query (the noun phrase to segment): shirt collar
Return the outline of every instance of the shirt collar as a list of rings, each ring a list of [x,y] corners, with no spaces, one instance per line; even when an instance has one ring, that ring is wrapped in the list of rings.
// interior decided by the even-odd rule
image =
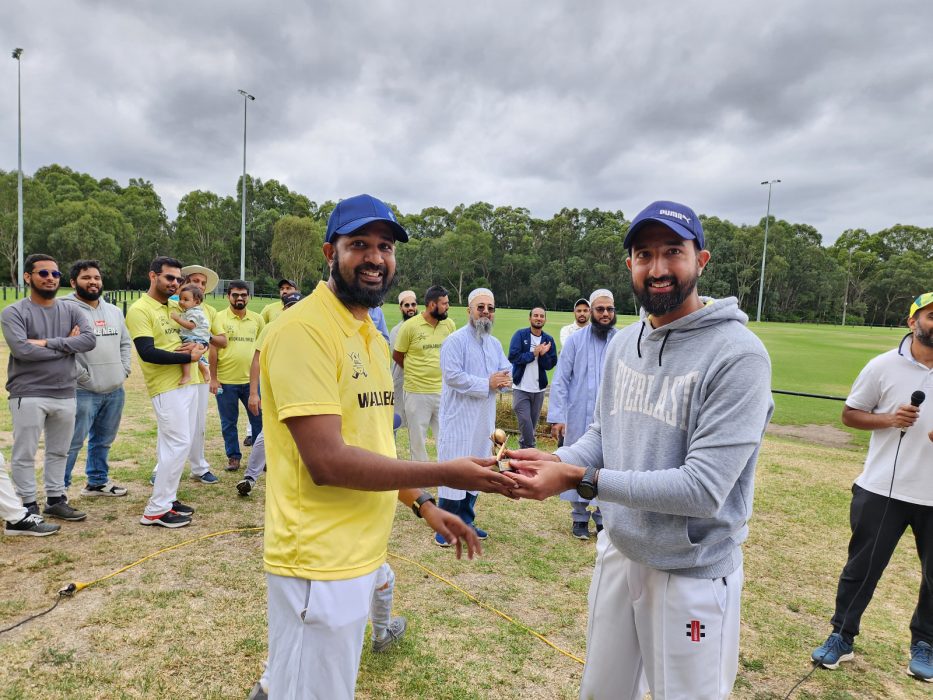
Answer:
[[[323,305],[330,313],[333,319],[347,337],[362,331],[363,326],[368,325],[375,329],[374,324],[367,313],[365,321],[357,319],[341,301],[332,292],[325,282],[320,281],[314,290],[313,295],[320,295]]]

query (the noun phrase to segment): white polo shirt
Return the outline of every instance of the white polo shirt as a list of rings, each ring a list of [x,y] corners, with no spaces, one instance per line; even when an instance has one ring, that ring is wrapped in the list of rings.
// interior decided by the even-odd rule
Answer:
[[[933,427],[933,370],[914,360],[910,351],[911,339],[905,337],[900,346],[872,359],[863,369],[855,381],[846,402],[850,408],[876,413],[894,413],[900,405],[909,403],[913,392],[919,390],[925,392],[927,399],[921,406],[917,422],[905,432],[898,455],[892,497],[906,502],[929,506],[933,505],[933,443],[928,436]],[[855,483],[864,489],[876,494],[887,496],[891,483],[892,471],[901,431],[894,428],[873,430],[864,469]]]

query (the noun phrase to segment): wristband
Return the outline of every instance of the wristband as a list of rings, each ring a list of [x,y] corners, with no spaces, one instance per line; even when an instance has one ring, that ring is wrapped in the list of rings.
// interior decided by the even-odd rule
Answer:
[[[415,515],[419,518],[423,518],[421,512],[421,508],[425,503],[430,501],[436,506],[437,504],[435,499],[431,493],[427,492],[423,492],[414,502],[411,507]]]

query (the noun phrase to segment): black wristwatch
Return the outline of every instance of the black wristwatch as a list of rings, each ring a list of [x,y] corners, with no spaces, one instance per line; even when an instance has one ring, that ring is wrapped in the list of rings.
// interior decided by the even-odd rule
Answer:
[[[598,495],[597,483],[597,467],[591,466],[586,468],[584,475],[578,484],[576,490],[579,496],[587,500],[591,500]]]
[[[432,494],[428,492],[423,492],[414,502],[411,507],[415,515],[419,518],[423,518],[421,512],[421,508],[424,504],[429,501],[435,505],[437,505],[436,501]]]

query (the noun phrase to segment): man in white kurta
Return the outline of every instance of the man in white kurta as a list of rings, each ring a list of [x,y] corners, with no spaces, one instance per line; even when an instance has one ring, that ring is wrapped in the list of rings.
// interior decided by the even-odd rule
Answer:
[[[547,421],[552,424],[552,435],[566,446],[574,444],[587,430],[592,420],[601,379],[606,349],[615,332],[616,316],[612,292],[599,288],[590,297],[591,320],[587,327],[570,335],[562,348],[551,385]],[[598,532],[602,529],[602,516],[597,505],[592,513],[588,509],[590,501],[581,497],[573,488],[562,493],[560,499],[570,501],[572,506],[572,535],[586,541],[590,538],[589,523],[591,516]]]
[[[511,365],[504,354],[500,341],[491,334],[495,313],[494,298],[491,290],[480,288],[471,292],[468,298],[469,323],[453,333],[443,342],[440,354],[442,385],[439,414],[440,433],[437,443],[438,460],[442,461],[457,457],[489,455],[492,445],[490,438],[495,428],[497,391],[511,386]],[[438,506],[458,516],[474,528],[479,539],[485,539],[488,534],[474,525],[477,491],[471,492],[440,486]],[[443,537],[434,537],[435,543],[443,547],[450,546]]]

